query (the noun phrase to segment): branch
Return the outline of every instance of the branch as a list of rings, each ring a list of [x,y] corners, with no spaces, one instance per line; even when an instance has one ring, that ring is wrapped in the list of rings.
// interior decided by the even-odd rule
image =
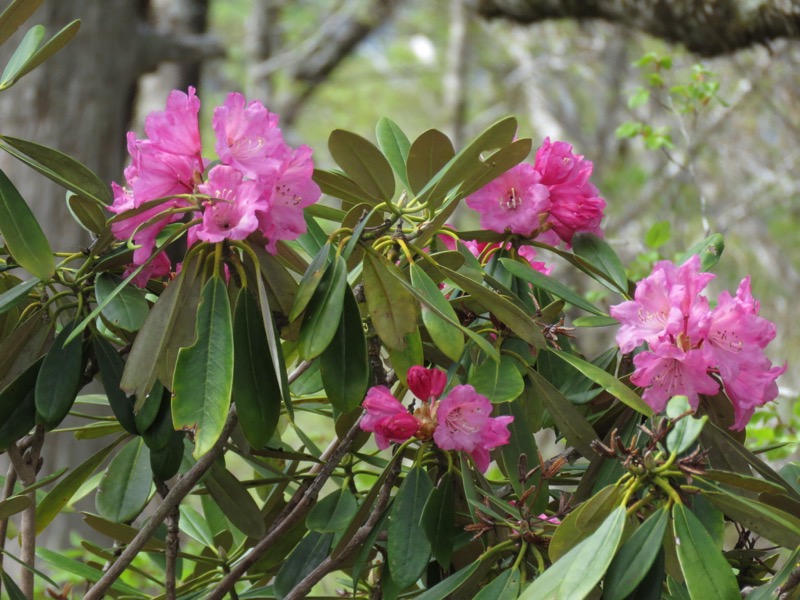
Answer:
[[[113,583],[118,579],[162,523],[191,491],[199,480],[211,467],[224,450],[228,437],[237,421],[236,409],[232,406],[220,437],[210,451],[200,458],[190,470],[177,481],[156,511],[122,553],[106,572],[86,594],[83,600],[100,600]]]
[[[165,571],[165,600],[176,600],[176,581],[177,555],[179,551],[179,521],[180,515],[179,506],[175,505],[167,516],[166,558]],[[169,489],[164,481],[157,481],[157,490],[160,496],[165,500],[169,493]]]
[[[0,502],[6,500],[13,495],[14,489],[17,479],[17,475],[13,464],[10,464],[8,468],[2,494],[0,498]],[[8,526],[8,521],[9,517],[0,520],[0,573],[2,573],[2,567],[4,555],[3,550],[4,550]],[[2,590],[2,580],[0,580],[0,593]]]
[[[762,0],[756,3],[739,0],[675,0],[671,1],[657,0],[479,0],[479,13],[488,18],[500,17],[527,24],[553,19],[598,19],[638,30],[671,43],[682,43],[689,51],[704,56],[715,56],[729,53],[758,44],[769,46],[769,42],[782,38],[800,38],[800,3],[777,0]]]

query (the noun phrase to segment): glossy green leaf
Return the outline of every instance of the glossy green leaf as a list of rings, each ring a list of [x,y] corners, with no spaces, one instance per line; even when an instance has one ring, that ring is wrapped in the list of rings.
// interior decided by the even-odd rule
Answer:
[[[239,423],[249,443],[256,448],[263,448],[272,436],[277,426],[281,407],[281,392],[280,383],[270,358],[270,350],[260,309],[257,301],[248,290],[244,289],[240,292],[236,305],[233,328],[234,354],[233,397],[239,416]]]
[[[621,539],[625,523],[626,513],[625,507],[619,506],[611,513],[594,533],[582,541],[539,576],[520,595],[520,600],[573,600],[586,597],[601,580],[613,558]]]
[[[420,523],[430,544],[432,555],[445,569],[449,568],[454,550],[454,538],[456,533],[453,479],[451,472],[447,472],[441,479],[435,489],[431,492],[423,509]]]
[[[613,283],[617,290],[626,296],[628,290],[628,282],[624,267],[620,259],[608,243],[597,235],[583,232],[574,234],[572,241],[573,252],[591,264],[607,277],[609,281]]]
[[[180,350],[173,382],[173,401],[172,410],[175,429],[186,429],[194,432],[195,444],[194,456],[198,458],[210,450],[219,438],[224,426],[230,405],[233,380],[233,336],[231,314],[226,286],[220,277],[214,275],[204,286],[200,305],[198,309],[196,329],[197,333],[195,344]]]
[[[433,486],[427,474],[419,467],[414,467],[406,476],[396,496],[389,519],[387,547],[389,568],[397,588],[403,589],[414,583],[419,577],[427,565],[432,550],[424,529],[420,524],[424,507],[432,491]]]
[[[800,562],[800,547],[798,547],[786,560],[783,566],[772,578],[768,583],[753,590],[747,596],[747,600],[775,600],[778,588],[785,585]]]
[[[10,289],[0,294],[0,315],[12,309],[26,299],[31,289],[41,282],[39,279],[34,277],[26,281],[21,282]]]
[[[284,315],[289,315],[295,301],[298,290],[298,284],[293,276],[279,259],[262,248],[258,247],[251,248],[257,257],[261,274],[269,296],[269,303],[274,310]]]
[[[167,481],[177,474],[181,466],[184,455],[184,434],[173,430],[165,445],[157,450],[151,449],[150,454],[150,466],[154,479],[162,481]]]
[[[708,271],[716,265],[720,258],[724,249],[724,239],[722,234],[716,233],[708,237],[689,248],[687,251],[675,257],[675,264],[682,264],[692,256],[696,254],[700,256],[701,266],[701,271]]]
[[[39,546],[36,550],[37,556],[54,567],[56,572],[63,574],[69,573],[77,576],[81,579],[95,582],[103,576],[104,572],[89,565],[67,557],[62,553],[53,551]],[[130,595],[135,598],[144,598],[145,596],[141,591],[119,580],[117,580],[111,584],[110,589],[118,593],[123,593],[126,595]]]
[[[0,45],[4,44],[23,23],[27,21],[30,17],[43,2],[45,0],[13,0],[0,15]]]
[[[102,517],[117,523],[130,521],[139,515],[149,499],[152,485],[152,477],[149,461],[149,450],[140,437],[130,442],[112,459],[99,483],[95,500],[97,512]]]
[[[142,439],[151,452],[164,448],[174,435],[182,437],[182,432],[176,432],[173,427],[171,409],[171,401],[169,393],[167,392],[162,394],[159,408],[157,413],[151,424],[142,432]]]
[[[112,345],[100,336],[92,336],[92,343],[101,381],[112,411],[122,427],[129,433],[137,435],[139,432],[136,426],[133,410],[134,399],[126,395],[120,388],[120,381],[126,364]]]
[[[328,145],[331,156],[350,178],[361,188],[374,198],[385,201],[391,200],[394,194],[395,182],[391,166],[379,149],[366,139],[354,133],[336,128],[329,136]]]
[[[740,596],[738,585],[732,569],[699,520],[683,504],[675,504],[672,510],[674,533],[676,540],[676,550],[686,585],[692,598],[729,600]]]
[[[273,586],[276,595],[281,598],[285,596],[326,558],[333,541],[334,533],[321,533],[312,531],[305,537],[301,541],[289,555],[276,576]]]
[[[360,312],[354,295],[349,286],[345,285],[343,309],[334,338],[321,355],[320,368],[323,383],[328,399],[339,413],[346,414],[359,407],[367,391],[370,381],[369,359],[367,345]]]
[[[3,586],[6,590],[9,598],[9,600],[28,600],[25,595],[10,576],[5,571],[1,571],[0,576],[2,579]]]
[[[481,566],[481,561],[475,561],[468,566],[457,571],[420,595],[415,596],[415,600],[444,600],[448,598],[456,598],[455,594],[478,570]]]
[[[40,173],[66,189],[86,198],[92,199],[104,205],[110,204],[113,200],[109,186],[87,167],[73,158],[59,151],[37,143],[9,136],[0,136],[5,150]]]
[[[34,389],[37,376],[41,366],[41,360],[37,360],[0,392],[0,450],[5,450],[8,446],[28,433],[34,427],[36,416],[36,411],[34,395]]]
[[[418,264],[411,264],[409,268],[411,283],[428,302],[422,304],[421,314],[423,323],[434,344],[450,359],[456,361],[460,360],[464,350],[464,337],[459,328],[450,324],[459,322],[455,311],[436,285]],[[437,313],[444,313],[448,319],[443,319]],[[428,305],[433,305],[437,312],[432,310]]]
[[[409,183],[406,167],[406,162],[409,154],[410,142],[407,137],[395,122],[383,116],[378,122],[376,129],[376,134],[378,145],[394,171],[402,182],[408,187]]]
[[[47,526],[62,510],[84,484],[107,458],[110,453],[120,442],[124,438],[119,438],[88,458],[63,477],[47,494],[37,505],[36,516],[36,530],[37,534],[44,530]]]
[[[598,316],[606,316],[606,314],[573,290],[561,283],[557,280],[546,275],[517,260],[506,258],[501,258],[500,261],[507,270],[515,276],[566,301],[574,306]]]
[[[113,326],[128,331],[134,332],[139,330],[148,316],[149,312],[149,306],[141,289],[129,284],[113,297],[102,310],[103,317]],[[120,278],[108,273],[101,273],[95,279],[95,291],[98,302],[103,302],[116,288],[121,282]]]
[[[449,138],[443,133],[435,129],[430,129],[421,134],[411,145],[407,156],[406,165],[409,186],[413,192],[419,193],[428,183],[455,155],[455,151]]]
[[[364,202],[374,206],[379,204],[379,200],[369,194],[364,190],[351,178],[338,172],[315,169],[313,173],[313,180],[317,183],[324,194],[355,204]]]
[[[114,522],[94,514],[86,512],[81,512],[84,523],[94,530],[106,536],[123,544],[127,544],[131,542],[139,532],[138,528],[122,523]],[[165,548],[165,543],[161,540],[155,537],[151,537],[144,545],[143,550],[148,551],[163,551]]]
[[[266,528],[263,517],[255,501],[241,482],[232,474],[218,463],[215,463],[209,473],[204,482],[210,494],[225,516],[234,526],[249,537],[257,539],[263,536]]]
[[[9,517],[25,510],[31,505],[31,499],[26,495],[16,495],[0,501],[0,521],[6,520]]]
[[[524,382],[517,365],[519,364],[513,357],[502,355],[499,362],[487,360],[477,366],[473,366],[469,374],[468,383],[473,386],[478,393],[487,397],[491,402],[496,403],[508,402],[514,400],[520,396],[524,389]]]
[[[550,351],[557,356],[570,364],[587,377],[597,383],[609,393],[624,403],[638,412],[650,417],[653,413],[652,408],[643,401],[640,396],[619,380],[599,367],[571,354],[559,350],[551,349]]]
[[[78,393],[83,373],[83,347],[81,338],[76,338],[64,346],[64,343],[73,330],[75,323],[71,321],[56,337],[53,345],[44,359],[35,385],[35,402],[38,422],[45,425],[48,430],[58,425],[68,414]]]
[[[3,237],[5,245],[8,251],[19,264],[33,275],[42,280],[48,279],[55,269],[55,260],[48,241],[34,215],[15,187],[2,170],[0,170],[0,233]]]
[[[622,496],[622,489],[618,486],[610,484],[603,488],[568,514],[558,527],[552,537],[548,552],[551,561],[555,562],[565,555],[579,543],[593,533],[621,502]]]
[[[363,280],[367,306],[375,329],[383,342],[390,348],[400,350],[405,348],[405,336],[417,328],[417,304],[414,298],[396,278],[402,277],[397,268],[384,257],[367,253],[363,265]]]
[[[106,222],[107,215],[99,205],[94,201],[68,191],[66,199],[67,206],[72,216],[78,224],[90,233],[98,236],[104,231]]]
[[[180,306],[175,317],[171,323],[168,337],[162,348],[156,368],[157,381],[163,383],[168,387],[172,387],[176,366],[181,349],[192,345],[196,338],[196,317],[201,299],[203,287],[207,281],[206,276],[202,271],[201,261],[197,260],[184,267],[187,271],[180,290]]]
[[[670,430],[667,436],[666,443],[668,450],[680,454],[689,449],[695,442],[700,435],[705,424],[708,419],[707,415],[697,418],[690,415],[684,417],[675,423],[674,427]],[[673,419],[691,409],[686,396],[675,396],[668,403],[666,409],[667,416]]]
[[[73,20],[59,31],[30,57],[25,62],[11,77],[9,84],[4,87],[11,85],[40,65],[59,51],[75,36],[80,28],[81,20]],[[0,83],[0,90],[4,85]]]
[[[592,459],[595,454],[590,443],[598,437],[591,425],[586,419],[565,396],[540,374],[536,371],[531,369],[528,374],[532,385],[537,392],[568,444],[573,445],[585,458]]]
[[[510,169],[522,162],[530,153],[532,146],[532,141],[529,137],[515,140],[493,153],[480,157],[480,161],[469,176],[459,188],[459,195],[467,196],[480,189]]]
[[[26,63],[32,58],[41,44],[45,34],[45,28],[41,25],[34,25],[27,31],[9,60],[4,70],[0,76],[0,91],[13,85],[24,68]]]
[[[521,580],[521,574],[518,568],[512,568],[504,571],[499,575],[489,584],[481,590],[478,594],[474,596],[473,600],[516,600],[519,595]]]
[[[796,493],[800,494],[800,462],[789,462],[782,467],[778,472],[779,474]]]
[[[669,518],[667,510],[663,508],[653,514],[639,526],[629,539],[624,543],[614,558],[605,577],[603,587],[605,600],[623,600],[634,591],[646,575],[661,549]]]
[[[344,487],[329,494],[317,502],[309,512],[306,518],[306,527],[310,530],[324,533],[329,532],[334,533],[345,530],[350,521],[356,514],[358,507],[358,501],[349,489]]]
[[[279,385],[279,389],[289,417],[293,418],[293,408],[290,396],[290,386],[286,369],[286,361],[284,357],[282,345],[278,337],[272,315],[269,303],[269,299],[264,285],[263,278],[257,278],[257,284],[258,296],[263,326],[265,330],[267,338],[267,344],[269,348],[269,357],[272,362],[273,369],[276,374]]]
[[[331,265],[325,272],[306,309],[304,318],[300,331],[298,346],[300,355],[303,359],[308,361],[320,355],[329,346],[337,332],[342,315],[345,292],[347,285],[347,266],[342,256],[337,256],[332,261]]]
[[[304,312],[315,293],[329,267],[331,256],[331,246],[327,242],[317,253],[305,271],[300,281],[291,311],[288,316],[290,321],[293,321]]]
[[[583,315],[572,320],[572,325],[576,327],[599,327],[614,326],[620,324],[617,320],[610,316],[588,315]]]

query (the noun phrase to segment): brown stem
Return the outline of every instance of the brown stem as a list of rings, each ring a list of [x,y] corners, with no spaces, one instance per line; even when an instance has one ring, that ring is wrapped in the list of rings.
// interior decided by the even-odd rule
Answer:
[[[10,464],[7,473],[3,489],[1,501],[8,499],[12,495],[17,479],[16,469],[15,471],[13,464]],[[0,521],[0,572],[2,572],[2,568],[4,555],[2,551],[4,549],[8,526],[8,516]],[[2,590],[2,580],[0,580],[0,593]]]
[[[209,470],[218,457],[223,453],[229,434],[237,422],[235,407],[231,407],[227,420],[220,437],[211,450],[199,459],[195,465],[182,477],[175,484],[154,514],[144,525],[125,550],[102,577],[86,593],[83,600],[100,600],[108,589],[120,576],[138,554],[160,525],[179,505],[183,498],[188,495],[205,472]]]
[[[251,549],[220,582],[205,600],[221,600],[250,567],[267,551],[296,523],[303,518],[315,501],[321,489],[339,463],[350,449],[360,429],[360,417],[341,441],[335,439],[321,457],[321,462],[312,466],[312,472],[319,471],[317,477],[308,484],[308,480],[301,484],[291,499],[278,516],[262,540]]]
[[[175,600],[177,596],[176,591],[176,575],[177,555],[179,551],[179,520],[180,516],[179,505],[175,505],[167,516],[166,521],[167,525],[166,550],[165,581],[165,596],[166,600]],[[169,493],[169,489],[165,482],[157,481],[157,490],[162,499],[166,499]]]

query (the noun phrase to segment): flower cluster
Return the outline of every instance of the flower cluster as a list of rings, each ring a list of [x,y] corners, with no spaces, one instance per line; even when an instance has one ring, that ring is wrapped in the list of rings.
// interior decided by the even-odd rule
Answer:
[[[377,386],[370,389],[362,405],[366,412],[360,424],[362,430],[375,433],[377,446],[383,450],[391,443],[401,443],[414,436],[423,440],[433,439],[439,449],[464,451],[470,455],[479,470],[486,471],[490,461],[489,450],[508,443],[510,434],[507,427],[513,420],[512,416],[491,417],[492,406],[489,400],[469,385],[455,386],[446,397],[439,399],[446,385],[446,374],[440,370],[415,366],[408,371],[407,380],[410,390],[421,402],[412,415],[401,402],[397,400],[385,386]]]
[[[775,398],[778,392],[776,378],[786,370],[786,366],[773,366],[764,353],[765,346],[775,337],[775,325],[758,314],[759,306],[751,294],[749,277],[741,281],[735,296],[725,291],[720,294],[716,307],[710,308],[708,298],[701,293],[715,275],[700,272],[700,258],[695,255],[679,267],[666,260],[656,264],[651,274],[637,284],[634,299],[611,307],[611,315],[622,324],[616,338],[622,352],[630,352],[644,342],[648,349],[634,356],[635,371],[630,381],[645,388],[643,399],[658,412],[662,410],[673,395],[686,395],[693,409],[698,407],[700,395],[718,394],[720,380],[734,408],[735,420],[732,429],[742,430],[758,407]]]
[[[115,199],[110,209],[118,215],[139,208],[133,215],[115,220],[111,230],[117,238],[134,242],[133,268],[150,260],[158,237],[168,224],[189,218],[193,224],[188,230],[187,241],[190,246],[198,240],[213,243],[229,240],[242,240],[258,231],[267,250],[275,253],[277,241],[294,239],[306,230],[303,208],[319,200],[321,190],[311,179],[313,168],[311,148],[304,146],[294,149],[287,145],[278,126],[278,118],[257,101],[248,103],[240,93],[232,93],[214,110],[212,124],[216,139],[215,150],[219,161],[203,157],[198,117],[200,102],[191,86],[187,93],[175,90],[169,94],[165,110],[150,113],[144,121],[145,139],[138,139],[134,132],[128,133],[127,144],[132,161],[124,171],[126,186],[112,184]],[[150,278],[167,274],[171,267],[169,259],[161,252],[137,277],[136,282],[141,285]]]
[[[575,232],[589,232],[601,235],[600,224],[606,203],[598,194],[597,188],[589,180],[594,165],[581,155],[574,155],[571,144],[546,138],[537,152],[534,164],[521,163],[466,198],[467,205],[480,213],[480,227],[501,233],[508,232],[530,238],[536,238],[545,243],[555,246],[562,241],[569,247]]]

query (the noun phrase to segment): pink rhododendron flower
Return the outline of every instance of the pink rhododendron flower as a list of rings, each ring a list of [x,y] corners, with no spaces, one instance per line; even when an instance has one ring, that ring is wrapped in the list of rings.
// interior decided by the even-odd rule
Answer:
[[[432,399],[437,399],[442,393],[445,387],[447,380],[447,376],[445,372],[439,369],[433,368],[428,369],[420,366],[412,366],[409,370],[406,376],[409,388],[414,395],[426,402]]]
[[[480,471],[485,472],[490,462],[489,450],[508,443],[510,435],[507,427],[513,420],[512,416],[491,417],[492,405],[486,397],[478,394],[471,385],[460,385],[453,388],[447,396],[439,401],[435,410],[437,425],[432,436],[438,447],[444,450],[459,450],[467,452],[471,457]]]
[[[188,94],[178,90],[172,91],[168,97],[165,111],[154,111],[146,116],[144,126],[145,133],[156,150],[168,153],[199,158],[201,151],[201,143],[198,119],[200,102],[196,95],[194,87],[189,87]]]
[[[736,419],[732,429],[743,429],[757,407],[775,398],[778,392],[775,381],[787,368],[774,366],[764,354],[764,349],[775,336],[775,325],[758,314],[758,303],[751,297],[749,277],[740,282],[735,298],[726,291],[721,293],[714,309],[709,309],[709,300],[702,292],[715,275],[701,272],[700,258],[695,255],[678,267],[668,261],[661,261],[655,265],[652,273],[637,284],[633,300],[611,307],[611,315],[621,323],[617,336],[617,342],[623,352],[630,352],[645,342],[648,348],[634,357],[635,370],[631,378],[632,383],[645,388],[642,398],[657,411],[661,411],[673,395],[686,395],[693,410],[698,407],[702,395],[713,395],[719,392],[719,378],[733,406]]]
[[[514,167],[485,186],[467,197],[466,202],[469,207],[479,212],[481,227],[502,233],[506,231],[524,236],[528,236],[541,227],[540,216],[549,211],[550,206],[548,189],[540,181],[540,175],[530,164],[522,163]]]
[[[268,197],[263,194],[264,190],[258,181],[251,180],[243,181],[243,173],[235,168],[224,165],[216,165],[208,174],[207,182],[198,186],[198,191],[213,198],[205,202],[206,207],[203,213],[203,223],[197,231],[197,237],[203,241],[215,243],[226,239],[243,240],[259,226],[256,211],[266,211],[269,207]]]
[[[376,442],[379,449],[386,449],[391,442],[402,443],[414,435],[419,427],[418,421],[391,393],[389,389],[384,386],[376,386],[369,390],[362,405],[366,412],[361,421],[360,426],[362,430],[375,433]]]

